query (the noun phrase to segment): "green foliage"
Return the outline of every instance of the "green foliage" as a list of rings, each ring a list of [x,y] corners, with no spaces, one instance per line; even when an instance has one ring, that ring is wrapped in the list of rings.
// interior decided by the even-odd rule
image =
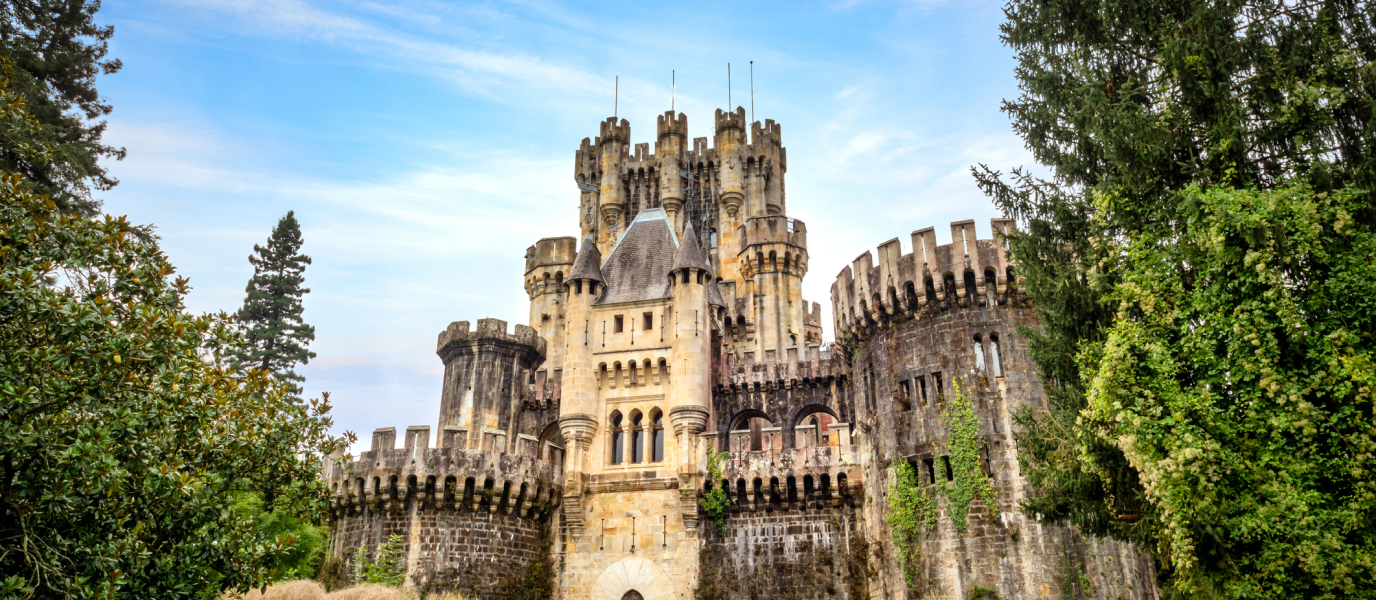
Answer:
[[[706,471],[706,481],[713,483],[712,488],[700,499],[699,504],[703,515],[714,523],[719,533],[725,534],[726,530],[725,522],[729,511],[729,499],[722,485],[721,463],[729,457],[727,452],[715,452],[711,442],[709,440],[707,451],[708,461]]]
[[[978,585],[974,585],[966,595],[967,600],[1000,600],[1000,596],[995,589]]]
[[[888,508],[884,516],[892,532],[892,541],[908,587],[916,587],[920,555],[920,535],[923,529],[935,525],[937,514],[935,502],[920,484],[917,474],[908,462],[901,460],[894,460],[889,468]]]
[[[14,66],[9,88],[24,98],[38,127],[17,131],[0,131],[0,171],[20,173],[24,178],[23,188],[38,195],[49,195],[61,212],[73,212],[96,217],[101,203],[91,197],[91,190],[108,190],[118,183],[97,161],[102,158],[122,159],[126,151],[101,142],[107,123],[98,120],[111,112],[111,106],[102,101],[95,87],[96,76],[115,73],[122,67],[119,60],[106,58],[113,27],[96,25],[94,18],[100,6],[99,0],[10,0],[0,4],[0,54]],[[42,146],[52,151],[46,159],[37,160],[23,152],[23,146]]]
[[[302,287],[304,267],[312,262],[310,257],[299,253],[303,242],[299,224],[290,210],[274,228],[266,246],[254,245],[255,255],[248,257],[256,272],[246,287],[247,295],[243,306],[236,316],[244,331],[245,344],[235,350],[232,362],[239,370],[257,369],[267,371],[279,380],[291,385],[294,392],[300,393],[298,384],[305,379],[293,371],[295,364],[307,364],[316,354],[306,348],[314,338],[314,327],[303,322],[302,296],[311,290]]]
[[[405,549],[406,551],[404,535],[392,534],[385,543],[378,547],[373,558],[369,557],[367,547],[362,546],[355,548],[350,560],[352,572],[352,581],[354,585],[369,583],[395,587],[400,586],[406,580]]]
[[[235,510],[253,521],[260,534],[269,539],[288,541],[291,545],[287,550],[274,558],[270,565],[270,581],[286,581],[316,577],[328,551],[328,528],[302,519],[298,515],[282,510],[267,510],[261,494],[254,492],[236,494]]]
[[[978,435],[978,418],[967,395],[963,392],[958,382],[954,382],[953,398],[943,411],[948,433],[948,448],[953,477],[952,482],[939,479],[933,484],[931,496],[920,484],[918,475],[910,464],[902,460],[894,460],[889,467],[888,509],[884,515],[893,533],[892,538],[908,587],[916,587],[920,555],[920,535],[925,528],[935,527],[937,520],[936,494],[944,495],[948,501],[948,513],[957,529],[962,532],[968,527],[968,506],[977,497],[983,500],[991,513],[996,515],[999,511],[997,494],[979,464],[980,439]]]
[[[1317,194],[1305,184],[1269,191],[1187,190],[1190,207],[1180,233],[1136,236],[1120,244],[1122,278],[1111,296],[1119,315],[1101,343],[1089,344],[1079,358],[1088,384],[1088,406],[1082,413],[1086,434],[1113,441],[1141,474],[1160,525],[1159,555],[1176,570],[1176,588],[1188,594],[1218,593],[1231,597],[1333,597],[1376,593],[1360,582],[1376,580],[1376,529],[1370,525],[1376,502],[1376,432],[1370,425],[1376,391],[1376,283],[1376,228],[1351,217],[1369,207],[1364,193],[1348,190]]]
[[[274,564],[293,549],[293,541],[264,534],[234,508],[237,493],[278,489],[275,509],[314,521],[324,516],[327,490],[317,477],[323,456],[343,441],[329,437],[328,401],[294,404],[286,387],[261,374],[239,377],[219,367],[213,356],[239,341],[227,315],[191,315],[182,308],[187,286],[144,229],[108,216],[90,217],[65,210],[49,197],[35,195],[20,173],[0,174],[0,516],[0,595],[7,597],[187,598],[227,587],[243,590],[269,582]],[[42,128],[9,90],[2,90],[0,121],[12,128]],[[37,143],[27,155],[39,160],[49,149]]]
[[[947,425],[949,457],[954,478],[948,482],[939,482],[938,487],[949,500],[949,513],[958,530],[963,531],[967,528],[967,517],[970,504],[977,497],[983,500],[991,515],[997,515],[999,511],[997,494],[980,466],[980,451],[982,442],[978,433],[979,421],[971,402],[957,380],[953,380],[953,399],[942,411]]]
[[[509,571],[499,587],[497,596],[506,600],[546,600],[556,597],[555,565],[551,564],[553,540],[548,523],[542,525],[534,556],[523,568]]]
[[[1351,0],[1139,3],[1114,0],[1009,3],[1002,37],[1017,53],[1021,97],[1003,105],[1037,161],[1055,170],[1049,182],[1015,170],[1011,182],[983,166],[975,172],[980,185],[1021,228],[1006,240],[1040,321],[1041,330],[1024,332],[1047,391],[1049,411],[1017,414],[1023,471],[1040,493],[1024,502],[1023,511],[1047,520],[1073,523],[1086,533],[1136,541],[1156,549],[1167,594],[1248,598],[1327,597],[1352,593],[1352,582],[1372,579],[1371,494],[1360,478],[1371,473],[1362,419],[1370,420],[1370,393],[1363,370],[1373,330],[1366,288],[1372,256],[1365,237],[1376,219],[1376,127],[1376,51],[1376,6]]]

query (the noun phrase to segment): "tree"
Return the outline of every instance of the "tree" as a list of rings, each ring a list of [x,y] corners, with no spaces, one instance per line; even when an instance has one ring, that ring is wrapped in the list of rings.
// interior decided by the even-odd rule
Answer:
[[[1189,596],[1320,597],[1369,592],[1353,585],[1372,578],[1373,547],[1370,433],[1371,388],[1361,370],[1371,356],[1373,326],[1361,295],[1368,292],[1376,177],[1376,8],[1359,2],[1047,0],[1009,3],[1002,39],[1017,52],[1021,96],[1003,105],[1036,160],[1054,171],[1048,181],[1015,169],[1011,180],[984,166],[974,170],[979,184],[1022,229],[1007,236],[1020,279],[1042,319],[1039,331],[1028,331],[1029,352],[1048,391],[1048,410],[1020,414],[1020,447],[1030,481],[1040,492],[1023,509],[1048,520],[1074,523],[1090,533],[1141,542],[1156,550],[1165,591]]]
[[[297,383],[305,380],[292,369],[298,363],[305,364],[317,354],[306,348],[314,338],[314,327],[303,322],[302,296],[311,290],[302,287],[304,267],[311,263],[311,257],[298,253],[303,243],[300,228],[293,212],[289,211],[278,223],[265,246],[255,245],[249,260],[255,271],[246,288],[247,296],[236,317],[244,330],[245,344],[235,351],[233,362],[241,370],[256,369],[266,371],[278,379],[291,385],[295,394],[301,392]]]
[[[182,305],[188,286],[142,228],[110,216],[90,217],[65,211],[49,197],[35,194],[20,173],[0,174],[0,598],[187,598],[262,585],[273,576],[271,566],[291,552],[295,539],[267,534],[234,507],[237,497],[264,489],[277,489],[275,509],[315,521],[323,517],[328,492],[317,476],[325,456],[349,441],[329,436],[328,398],[294,403],[289,388],[260,371],[241,375],[220,367],[215,354],[239,342],[228,314],[192,315]],[[7,88],[10,63],[0,59],[6,76],[0,83],[0,120],[20,129],[42,130],[19,96]],[[48,147],[25,148],[26,160],[42,161]]]
[[[107,123],[100,119],[111,112],[112,107],[101,99],[95,87],[97,75],[116,73],[122,66],[118,59],[108,59],[108,41],[113,34],[113,27],[96,25],[95,16],[100,6],[100,0],[8,0],[0,4],[0,53],[14,63],[10,90],[22,96],[41,128],[31,133],[32,138],[16,137],[12,131],[2,131],[6,143],[0,147],[0,170],[20,173],[34,193],[49,195],[64,212],[74,212],[90,216],[99,213],[100,202],[92,197],[92,190],[108,190],[118,183],[98,161],[103,158],[123,159],[126,150],[102,142]],[[17,150],[19,144],[41,144],[53,151],[47,160],[33,161]]]

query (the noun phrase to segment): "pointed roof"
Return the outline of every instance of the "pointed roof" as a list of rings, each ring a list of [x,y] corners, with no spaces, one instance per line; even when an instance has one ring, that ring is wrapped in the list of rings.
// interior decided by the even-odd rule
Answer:
[[[574,265],[568,278],[569,280],[584,279],[595,281],[600,283],[605,281],[600,268],[601,259],[600,252],[591,236],[586,236],[575,258]]]
[[[716,281],[716,278],[710,277],[706,286],[705,294],[708,306],[717,306],[727,308]]]
[[[603,263],[601,272],[606,278],[606,292],[597,304],[602,305],[670,298],[668,275],[677,247],[672,226],[663,208],[643,209],[631,222]]]
[[[685,228],[683,235],[672,265],[670,272],[685,268],[696,268],[710,273],[711,269],[704,259],[691,224],[690,222]]]

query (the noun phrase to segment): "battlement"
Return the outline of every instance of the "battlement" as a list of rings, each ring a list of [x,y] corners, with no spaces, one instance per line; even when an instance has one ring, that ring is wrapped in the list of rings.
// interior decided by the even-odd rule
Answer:
[[[679,135],[686,139],[688,134],[688,123],[686,115],[682,112],[675,115],[673,111],[666,111],[664,114],[657,117],[657,135],[659,139],[663,139],[666,135]]]
[[[934,227],[911,233],[912,253],[903,254],[899,237],[879,245],[877,257],[867,250],[841,271],[832,287],[833,318],[838,334],[881,322],[903,313],[1003,305],[1020,292],[1016,285],[1013,266],[1001,241],[994,239],[977,240],[974,220],[952,222],[952,243],[937,246]],[[1010,219],[992,219],[990,228],[999,235],[1010,231],[1014,225]]]
[[[576,248],[577,238],[569,236],[546,238],[541,239],[527,249],[525,257],[526,261],[526,274],[530,275],[532,271],[542,267],[556,267],[571,266],[576,256]]]
[[[719,136],[724,130],[730,129],[734,129],[744,133],[746,120],[746,110],[742,107],[738,107],[735,112],[729,112],[717,109],[715,113],[715,127]]]
[[[427,448],[429,426],[409,428],[405,448],[394,448],[395,428],[385,428],[374,432],[373,447],[350,462],[343,462],[337,454],[327,461],[322,477],[331,490],[330,513],[333,519],[361,515],[402,514],[413,502],[419,510],[461,512],[486,512],[539,520],[549,516],[562,498],[563,480],[563,449],[547,442],[542,449],[534,439],[520,439],[515,452],[495,450],[468,450],[458,447]]]
[[[773,350],[766,351],[766,357],[757,357],[754,352],[743,352],[738,356],[727,351],[719,359],[718,377],[715,384],[719,391],[759,389],[774,389],[804,386],[820,385],[848,377],[849,369],[839,357],[832,356],[829,350],[818,346],[788,348],[784,356],[776,356]]]
[[[616,117],[611,117],[600,123],[600,129],[599,144],[611,141],[618,141],[624,144],[629,142],[631,138],[631,129],[629,123],[626,119],[621,119],[618,125]]]
[[[782,244],[795,247],[805,251],[807,247],[807,228],[803,221],[783,216],[762,216],[749,218],[738,230],[742,253],[746,252],[749,247],[770,244]]]
[[[546,354],[546,341],[532,328],[525,325],[517,324],[513,333],[506,332],[506,321],[488,318],[477,320],[477,329],[470,331],[469,321],[461,321],[453,322],[438,335],[437,352],[443,356],[454,351],[453,346],[475,345],[485,342],[494,342],[509,345],[521,345],[529,347],[542,361]]]
[[[760,146],[764,141],[776,146],[781,145],[781,125],[776,123],[771,119],[766,119],[763,125],[757,121],[752,124],[751,131],[751,143],[755,146]]]

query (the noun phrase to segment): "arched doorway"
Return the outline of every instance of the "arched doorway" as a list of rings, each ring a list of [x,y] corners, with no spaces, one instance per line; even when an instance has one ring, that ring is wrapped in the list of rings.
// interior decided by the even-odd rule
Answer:
[[[638,591],[634,590],[630,590],[625,593],[620,600],[644,600],[642,596]]]

